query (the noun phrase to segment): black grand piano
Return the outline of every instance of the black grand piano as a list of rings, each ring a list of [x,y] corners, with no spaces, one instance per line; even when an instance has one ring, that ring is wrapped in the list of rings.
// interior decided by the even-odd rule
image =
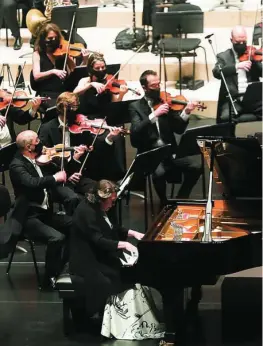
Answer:
[[[168,205],[164,208],[138,245],[139,257],[137,262],[133,267],[127,268],[124,275],[131,279],[159,290],[163,299],[166,331],[163,343],[172,344],[176,341],[177,336],[181,329],[185,314],[184,299],[184,287],[199,287],[203,284],[215,284],[219,276],[262,265],[262,235],[261,231],[262,189],[262,153],[259,141],[255,138],[234,138],[212,137],[210,138],[200,138],[199,141],[204,157],[210,168],[209,179],[209,191],[207,201],[182,201],[170,200]],[[212,200],[213,181],[222,194],[222,200]],[[197,294],[193,299],[193,304],[197,304],[202,297]]]

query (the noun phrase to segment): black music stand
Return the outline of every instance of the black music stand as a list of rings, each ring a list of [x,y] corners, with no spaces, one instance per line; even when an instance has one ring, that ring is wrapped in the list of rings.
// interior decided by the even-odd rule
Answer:
[[[5,187],[5,171],[7,171],[11,162],[12,161],[17,150],[17,148],[16,143],[11,143],[11,144],[4,146],[6,147],[0,148],[0,173],[2,173],[2,183]]]
[[[185,56],[191,56],[195,59],[196,53],[188,53],[192,50],[194,50],[200,47],[204,50],[205,54],[205,61],[206,59],[206,52],[204,48],[199,45],[198,39],[186,39],[188,38],[183,39],[181,35],[186,34],[203,33],[204,25],[204,13],[201,11],[194,10],[196,11],[180,11],[164,13],[162,12],[156,12],[154,16],[154,35],[158,36],[160,34],[161,38],[159,46],[163,47],[163,55],[164,53],[164,43],[166,39],[164,39],[164,34],[170,34],[174,36],[179,36],[178,44],[176,50],[173,49],[175,55],[179,61],[179,71],[180,93],[182,88],[181,82],[182,80],[182,45],[184,40],[188,40],[189,44],[189,47],[185,48],[187,52]],[[195,79],[195,61],[194,59],[193,70],[193,83]],[[165,58],[164,60],[164,66],[165,80],[167,80],[166,75]],[[160,79],[161,77],[161,61],[162,55],[160,52]],[[208,70],[207,72],[207,78],[208,76]],[[206,65],[207,67],[207,60]]]
[[[143,178],[144,192],[144,205],[145,227],[146,231],[148,227],[148,211],[147,204],[148,200],[147,181],[148,181],[150,197],[151,204],[153,199],[152,195],[151,180],[151,176],[154,172],[158,166],[163,160],[163,159],[169,155],[171,148],[171,144],[168,144],[161,147],[153,149],[143,153],[137,154],[126,173],[120,184],[121,185],[128,177],[132,175],[132,177],[129,183],[126,187],[127,192],[130,193],[134,180],[139,177]],[[119,219],[120,225],[122,221],[121,202],[121,198],[119,198]],[[153,209],[153,205],[151,205],[152,211]]]
[[[70,30],[74,13],[76,14],[75,20],[73,25],[73,29],[72,42],[74,42],[74,33],[78,28],[97,27],[97,18],[98,6],[90,6],[78,8],[77,5],[70,5],[68,6],[57,6],[53,8],[51,15],[51,22],[59,26],[61,30]]]
[[[260,103],[262,106],[262,82],[253,82],[248,85],[248,86],[242,100],[242,105],[247,112],[249,112],[254,113],[255,107],[256,105],[260,106]]]

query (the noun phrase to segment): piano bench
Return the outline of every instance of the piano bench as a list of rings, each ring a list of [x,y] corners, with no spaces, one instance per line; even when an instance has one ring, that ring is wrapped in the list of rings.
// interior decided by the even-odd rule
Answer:
[[[65,336],[68,336],[73,333],[80,330],[83,324],[86,319],[85,305],[85,301],[84,297],[77,295],[74,289],[70,274],[64,273],[59,276],[56,281],[56,290],[58,290],[59,296],[63,301],[63,331]]]
[[[243,340],[249,341],[261,339],[262,327],[262,314],[261,310],[262,304],[262,267],[256,267],[225,276],[224,280],[221,287],[221,304],[222,338],[224,342],[235,342]]]

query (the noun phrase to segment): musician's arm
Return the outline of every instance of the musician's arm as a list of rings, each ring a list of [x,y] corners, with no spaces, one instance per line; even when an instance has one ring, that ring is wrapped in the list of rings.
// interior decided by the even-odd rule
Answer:
[[[220,79],[221,79],[220,66],[222,69],[222,71],[225,77],[237,74],[236,65],[237,64],[230,62],[231,63],[227,63],[225,59],[219,54],[217,56],[217,62],[213,70],[212,71],[215,78]]]
[[[150,117],[145,117],[145,119],[141,119],[140,115],[134,106],[135,105],[130,105],[129,109],[129,113],[131,121],[130,136],[131,145],[136,148],[140,147],[143,140],[148,137],[147,131],[149,126],[153,125],[152,124]]]
[[[84,77],[86,78],[82,78],[79,82],[77,86],[74,90],[73,92],[79,95],[83,94],[84,92],[92,87],[92,85],[90,81],[90,78],[88,77]]]
[[[37,114],[35,113],[33,114],[30,110],[24,111],[18,108],[14,107],[10,107],[8,114],[8,118],[9,116],[12,120],[14,122],[19,125],[23,125],[27,124],[36,118]]]
[[[48,71],[42,72],[40,72],[40,56],[38,52],[36,50],[33,54],[32,62],[33,68],[33,76],[36,82],[38,80],[46,79],[55,74],[55,69],[52,69]]]
[[[73,59],[71,58],[73,57],[68,56],[67,61],[67,65],[69,69],[69,72],[71,72],[75,69],[76,65]]]

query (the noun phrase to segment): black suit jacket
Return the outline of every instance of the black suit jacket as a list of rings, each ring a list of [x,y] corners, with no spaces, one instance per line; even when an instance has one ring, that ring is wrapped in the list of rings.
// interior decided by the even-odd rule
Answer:
[[[48,190],[56,187],[57,184],[55,179],[53,176],[49,176],[39,177],[39,176],[33,164],[20,153],[18,152],[15,157],[12,161],[9,167],[9,172],[10,178],[14,189],[15,197],[24,196],[27,198],[29,202],[34,202],[40,204],[42,204],[45,195],[44,193],[44,189]]]
[[[218,61],[215,66],[212,72],[213,72],[214,77],[221,80],[221,76],[220,71],[219,65],[221,66],[223,74],[224,74],[229,90],[231,94],[234,98],[238,95],[238,75],[236,69],[236,62],[234,53],[232,49],[229,49],[217,55]],[[261,76],[262,71],[262,67],[261,63],[257,63],[253,62],[252,66],[250,71],[246,73],[248,82],[259,81],[259,77]],[[221,81],[220,92],[219,90],[218,111],[218,116],[220,115],[221,109],[222,104],[227,101],[226,97],[227,95],[227,91],[223,82]]]
[[[86,298],[86,303],[88,311],[91,315],[98,311],[105,303],[105,301],[108,296],[122,291],[120,275],[121,264],[119,258],[122,254],[117,248],[119,240],[126,240],[128,232],[125,228],[117,227],[111,228],[105,220],[102,212],[98,203],[94,204],[88,201],[84,200],[78,206],[73,216],[73,223],[70,241],[70,259],[69,263],[70,273],[74,275],[72,279],[78,294],[84,294]],[[84,278],[84,286],[82,281],[78,281],[78,277]]]
[[[23,125],[24,125],[34,120],[29,113],[29,111],[24,111],[15,107],[10,107],[7,117],[6,123],[8,127],[12,141],[13,143],[16,139],[16,134],[14,130],[14,121],[16,124]],[[1,110],[0,115],[4,115],[5,114],[5,110]]]
[[[131,131],[130,138],[132,146],[138,149],[138,152],[143,152],[154,148],[158,145],[156,143],[159,138],[159,134],[157,128],[156,123],[152,123],[149,118],[151,110],[145,98],[143,98],[131,104],[130,105],[129,110],[131,121]],[[173,111],[169,111],[169,113],[158,118],[161,138],[164,143],[172,145],[172,149],[175,154],[177,145],[174,135],[174,133],[183,134],[188,124],[188,121],[184,121],[177,112]]]

